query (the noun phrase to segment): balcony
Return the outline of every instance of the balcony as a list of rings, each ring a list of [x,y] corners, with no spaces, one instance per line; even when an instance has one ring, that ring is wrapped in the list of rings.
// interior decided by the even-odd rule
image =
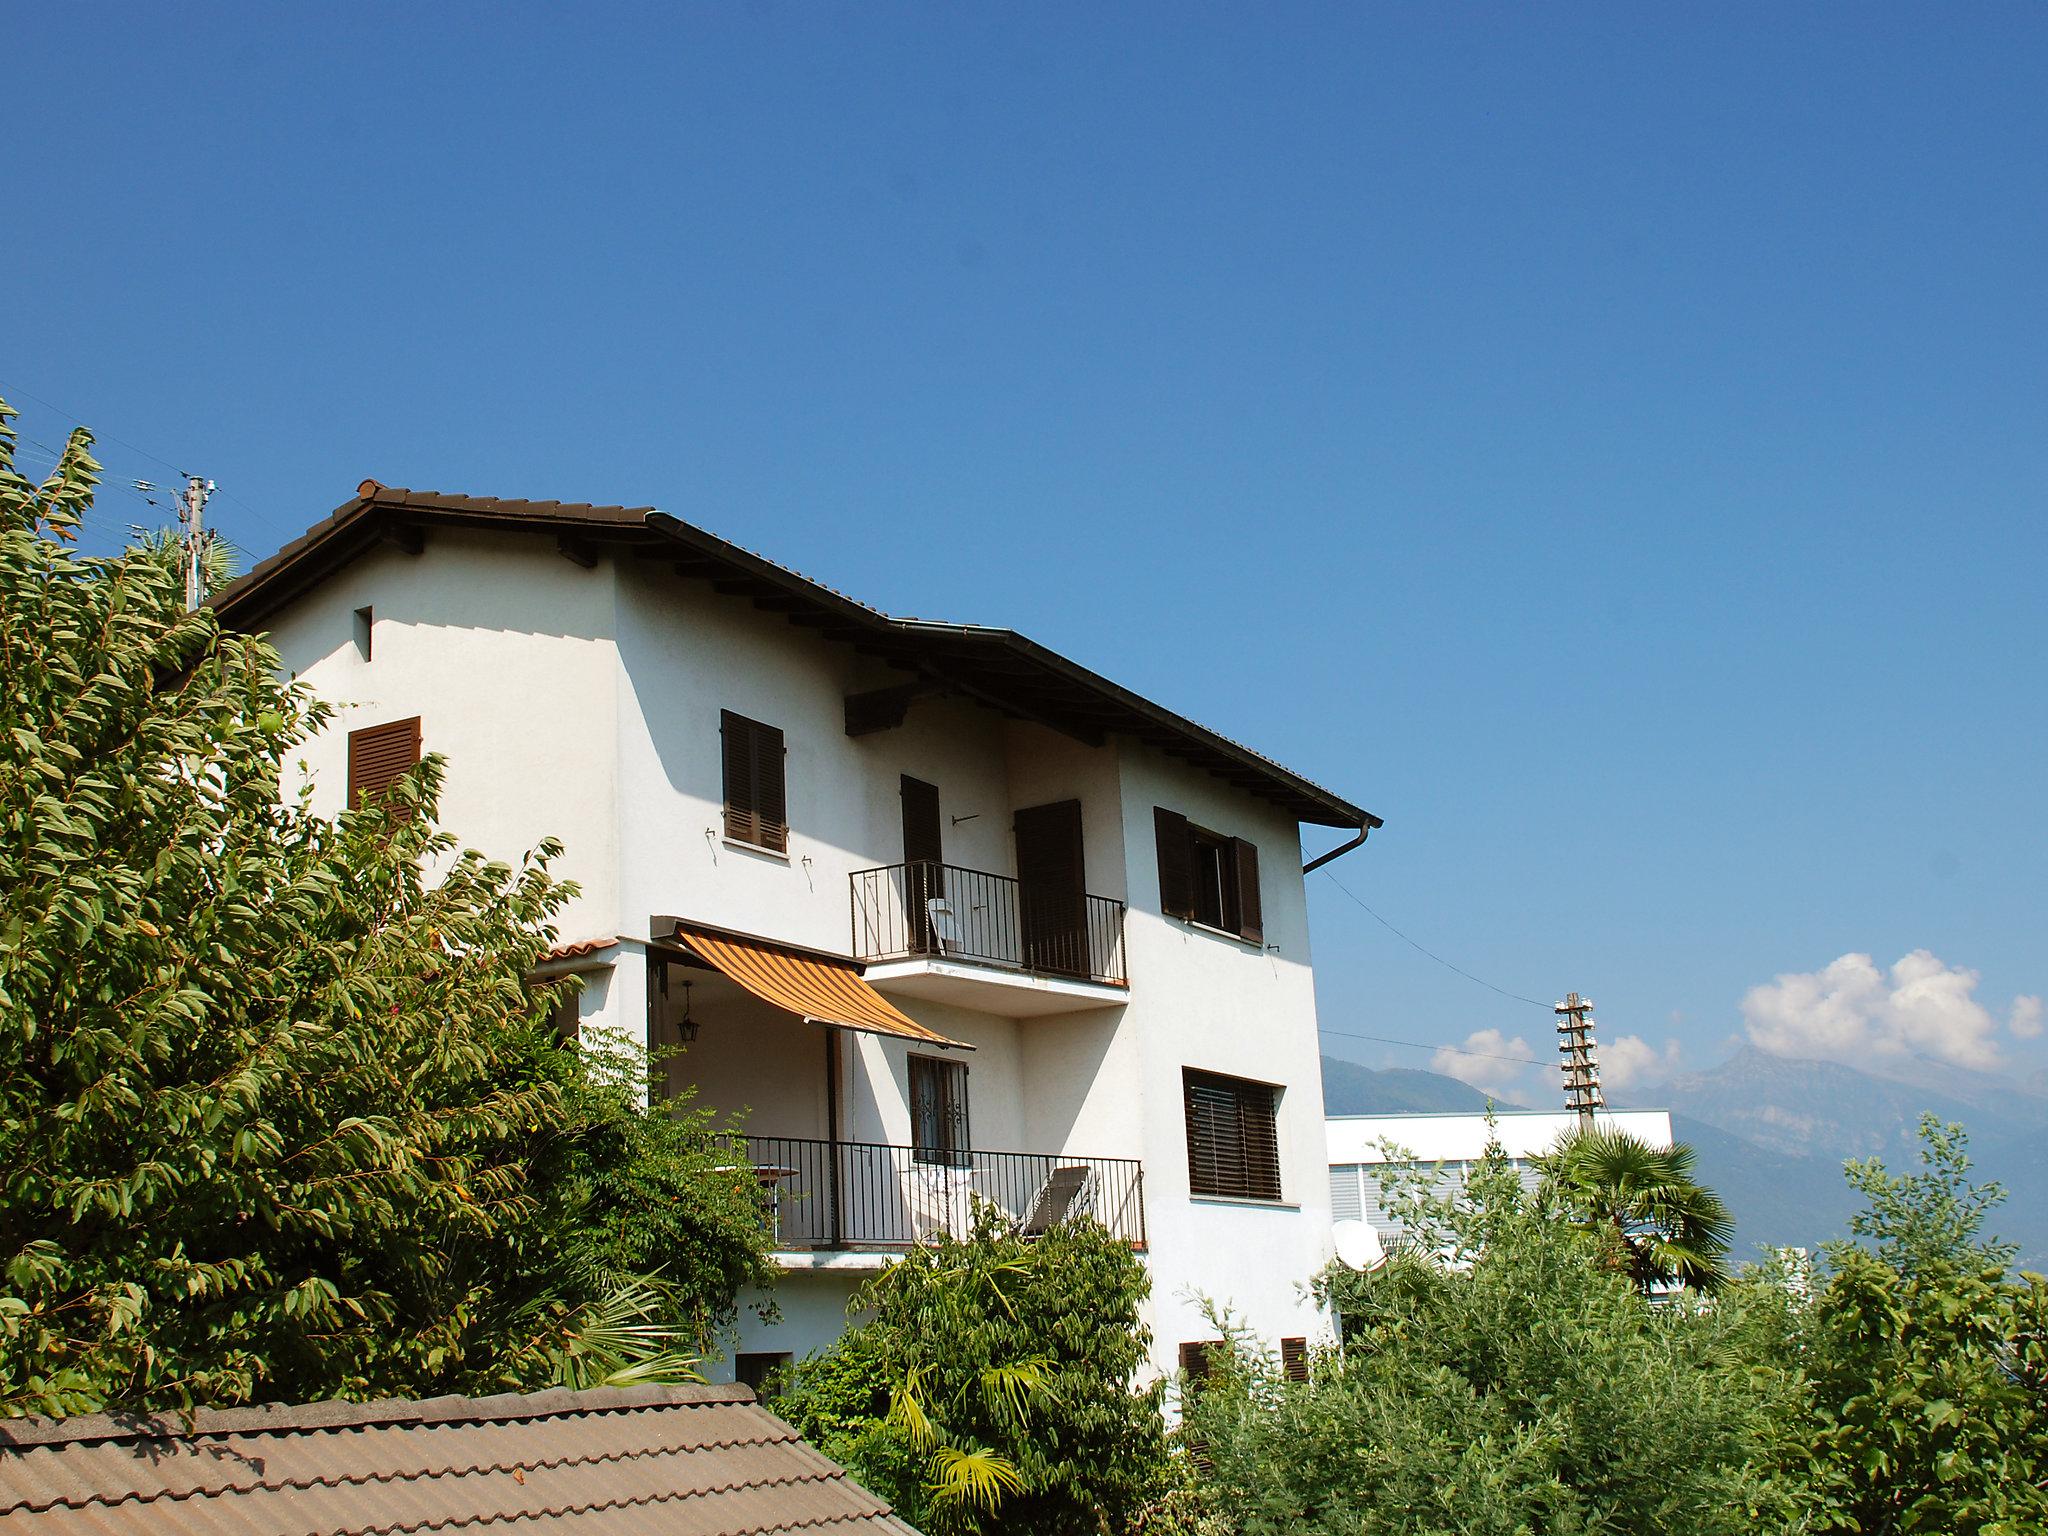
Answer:
[[[776,1248],[787,1268],[809,1267],[808,1259],[849,1252],[889,1253],[941,1236],[964,1237],[970,1232],[977,1204],[992,1204],[1015,1232],[1034,1237],[1061,1220],[1087,1215],[1136,1250],[1146,1247],[1140,1164],[1137,1160],[975,1150],[955,1152],[890,1145],[746,1135],[743,1149],[768,1195]]]
[[[1126,1000],[1123,902],[1074,889],[1028,885],[1010,877],[929,861],[913,861],[851,874],[852,954],[866,965],[865,979],[885,993],[927,998],[1015,1018],[1116,1005]]]

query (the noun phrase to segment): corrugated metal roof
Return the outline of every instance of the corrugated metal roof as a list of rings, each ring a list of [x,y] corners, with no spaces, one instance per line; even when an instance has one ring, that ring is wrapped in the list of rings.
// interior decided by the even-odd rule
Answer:
[[[973,1048],[932,1030],[900,1011],[861,977],[857,963],[685,921],[677,921],[674,936],[708,964],[771,1005],[819,1023],[961,1049]]]
[[[544,1525],[590,1536],[739,1536],[799,1530],[916,1534],[782,1422],[758,1406],[745,1386],[657,1387],[365,1404],[336,1403],[199,1413],[191,1428],[182,1419],[121,1416],[0,1422],[0,1530],[66,1536],[135,1536],[166,1531],[208,1536],[387,1536],[436,1530]]]

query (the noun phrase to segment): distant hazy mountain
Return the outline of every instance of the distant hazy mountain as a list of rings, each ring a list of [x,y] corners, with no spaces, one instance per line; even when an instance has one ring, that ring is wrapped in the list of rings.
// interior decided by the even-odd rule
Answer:
[[[1675,1136],[1695,1147],[1701,1179],[1721,1193],[1736,1217],[1735,1257],[1753,1259],[1761,1246],[1794,1245],[1811,1248],[1847,1235],[1847,1221],[1859,1203],[1841,1174],[1844,1159],[1878,1155],[1896,1172],[1917,1167],[1917,1124],[1923,1111],[1966,1125],[1976,1178],[2000,1180],[2011,1193],[1991,1222],[1998,1235],[2020,1245],[2023,1266],[2048,1269],[2048,1098],[2032,1083],[1915,1062],[1916,1082],[1895,1081],[1832,1063],[1786,1060],[1745,1047],[1721,1065],[1617,1098],[1617,1105],[1670,1108]],[[1374,1070],[1326,1056],[1323,1061],[1326,1109],[1331,1114],[1473,1111],[1484,1109],[1485,1095],[1454,1078],[1410,1069]]]
[[[1425,1071],[1395,1068],[1376,1071],[1350,1061],[1325,1056],[1321,1059],[1326,1115],[1461,1112],[1483,1112],[1487,1101],[1484,1093],[1457,1079]]]
[[[1703,1178],[1723,1194],[1738,1217],[1738,1257],[1758,1243],[1813,1245],[1843,1234],[1855,1204],[1840,1173],[1843,1160],[1880,1155],[1895,1173],[1917,1167],[1917,1126],[1923,1112],[1962,1123],[1969,1133],[1974,1178],[2004,1182],[2010,1198],[1991,1218],[1996,1234],[2021,1246],[2021,1263],[2037,1269],[2048,1263],[2048,1098],[2018,1082],[1933,1063],[1913,1063],[1916,1082],[1901,1082],[1833,1063],[1787,1060],[1746,1047],[1712,1070],[1684,1075],[1648,1091],[1674,1111],[1674,1133],[1696,1144]]]

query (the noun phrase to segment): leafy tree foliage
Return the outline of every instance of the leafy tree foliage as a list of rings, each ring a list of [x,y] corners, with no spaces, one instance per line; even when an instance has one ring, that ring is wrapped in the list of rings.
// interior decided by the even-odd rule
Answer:
[[[1938,1532],[2008,1536],[2048,1529],[2048,1279],[2007,1273],[2011,1249],[1982,1235],[1987,1216],[2005,1196],[2001,1187],[1971,1183],[1964,1130],[1929,1117],[1922,1122],[1921,1170],[1895,1177],[1876,1159],[1848,1164],[1848,1176],[1869,1202],[1851,1228],[1865,1246],[1840,1245],[1829,1253],[1834,1271],[1802,1319],[1796,1341],[1813,1379],[1814,1423],[1808,1448],[1821,1529],[1883,1535]]]
[[[933,1536],[988,1530],[1035,1536],[1078,1536],[1120,1530],[1154,1491],[1164,1449],[1158,1390],[1133,1389],[1150,1341],[1138,1312],[1149,1288],[1145,1270],[1125,1245],[1088,1220],[1065,1221],[1035,1240],[1015,1235],[992,1208],[983,1207],[970,1237],[922,1245],[862,1289],[853,1310],[868,1317],[829,1351],[803,1363],[779,1411]]]
[[[1496,1148],[1439,1216],[1465,1260],[1451,1265],[1409,1250],[1373,1273],[1332,1272],[1327,1289],[1343,1320],[1345,1351],[1319,1358],[1308,1383],[1290,1382],[1242,1341],[1188,1399],[1186,1436],[1211,1469],[1204,1478],[1208,1520],[1233,1531],[1363,1533],[1687,1532],[1705,1535],[1785,1528],[1796,1501],[1777,1467],[1800,1392],[1791,1369],[1753,1361],[1746,1341],[1777,1299],[1732,1288],[1713,1305],[1652,1306],[1600,1250],[1526,1195]]]
[[[157,548],[89,560],[70,548],[98,480],[87,433],[74,433],[58,466],[39,487],[13,471],[9,413],[0,405],[0,1164],[0,1412],[56,1412],[499,1389],[675,1370],[674,1332],[729,1311],[739,1283],[767,1276],[754,1181],[733,1179],[701,1113],[672,1119],[639,1109],[635,1064],[614,1065],[562,1047],[545,1021],[550,998],[525,985],[567,892],[547,874],[548,845],[515,869],[459,849],[433,826],[440,765],[432,759],[394,791],[395,803],[322,819],[280,792],[289,752],[329,719],[324,708],[277,680],[277,655],[261,640],[224,634],[209,611],[184,612],[178,576]]]
[[[1658,1148],[1625,1131],[1597,1126],[1577,1132],[1536,1163],[1576,1224],[1592,1235],[1610,1264],[1624,1272],[1646,1294],[1658,1286],[1681,1283],[1703,1291],[1715,1289],[1727,1279],[1726,1260],[1734,1221],[1717,1195],[1695,1178],[1693,1149],[1682,1143]]]

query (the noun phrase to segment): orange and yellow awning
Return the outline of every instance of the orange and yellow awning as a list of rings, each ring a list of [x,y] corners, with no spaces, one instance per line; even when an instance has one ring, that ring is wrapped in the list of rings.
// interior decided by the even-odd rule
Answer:
[[[863,979],[856,962],[678,919],[674,938],[705,962],[754,995],[776,1007],[822,1025],[897,1037],[949,1048],[968,1049],[972,1047],[933,1031],[906,1015]]]

